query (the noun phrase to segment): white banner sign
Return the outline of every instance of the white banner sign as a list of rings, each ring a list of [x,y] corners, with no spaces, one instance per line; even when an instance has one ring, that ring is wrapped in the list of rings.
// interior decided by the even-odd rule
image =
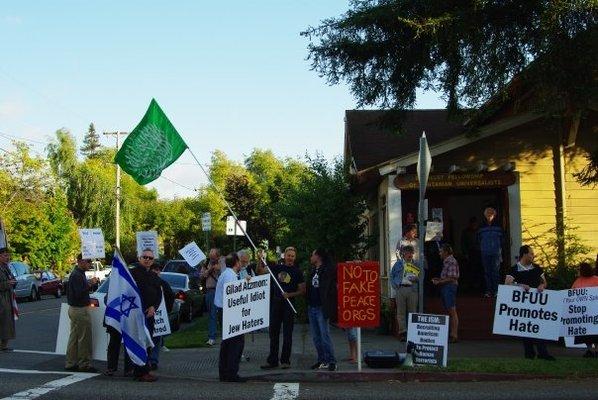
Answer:
[[[96,307],[89,307],[88,310],[90,316],[92,328],[92,358],[96,360],[105,361],[107,360],[107,348],[109,340],[109,336],[103,324],[105,309]],[[69,306],[66,302],[61,304],[55,352],[58,354],[66,354],[67,347],[70,334],[70,320],[68,313]]]
[[[495,309],[493,334],[551,340],[558,340],[561,328],[560,316],[563,303],[563,291],[546,290],[539,292],[535,289],[531,289],[527,292],[517,286],[500,285],[499,287]]]
[[[269,326],[270,288],[270,275],[263,275],[261,276],[252,278],[249,282],[246,280],[241,280],[229,283],[224,288],[222,336],[223,340]]]
[[[181,255],[190,266],[194,267],[202,261],[206,259],[206,257],[202,250],[199,248],[195,242],[191,242],[178,251]]]
[[[202,216],[201,222],[202,226],[202,231],[206,232],[211,230],[211,214],[209,213],[204,213]]]
[[[154,258],[159,258],[158,240],[158,236],[156,231],[144,231],[140,232],[136,232],[137,250],[137,254],[139,258],[144,250],[149,249],[153,250]]]
[[[413,344],[412,354],[413,358],[413,363],[417,365],[447,366],[448,346],[449,317],[445,315],[422,314],[410,313],[408,321],[408,332],[407,341]]]
[[[598,287],[583,288],[564,290],[563,307],[561,315],[562,326],[561,327],[561,336],[573,336],[598,335]]]
[[[94,228],[92,229],[79,229],[79,233],[81,241],[81,251],[83,259],[94,259],[105,258],[105,248],[104,237],[101,228]]]
[[[162,296],[162,300],[159,307],[155,313],[154,331],[153,336],[156,337],[163,336],[171,334],[171,330],[169,322],[168,313],[165,302],[164,293]]]
[[[226,235],[231,236],[244,236],[243,231],[247,232],[247,226],[246,221],[240,220],[238,220],[238,224],[242,227],[242,231],[239,226],[235,224],[235,220],[233,216],[229,216],[227,217],[226,226]]]

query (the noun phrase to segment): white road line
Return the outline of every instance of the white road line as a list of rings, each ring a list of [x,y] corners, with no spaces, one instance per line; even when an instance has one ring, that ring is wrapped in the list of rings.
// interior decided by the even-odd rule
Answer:
[[[271,400],[293,400],[297,398],[299,394],[299,383],[276,383],[274,386],[274,394]]]
[[[78,382],[97,376],[99,374],[85,373],[71,373],[60,371],[48,371],[30,370],[8,369],[0,369],[0,373],[36,374],[55,374],[68,375],[68,376],[45,383],[40,386],[20,392],[14,394],[8,397],[0,399],[1,400],[31,400],[37,398],[54,390],[59,389]]]
[[[54,355],[58,354],[56,352],[48,351],[27,350],[25,350],[13,349],[12,352],[23,353],[42,354]]]

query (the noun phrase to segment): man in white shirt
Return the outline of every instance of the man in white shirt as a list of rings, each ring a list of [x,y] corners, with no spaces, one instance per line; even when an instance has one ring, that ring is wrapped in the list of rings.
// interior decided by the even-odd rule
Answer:
[[[219,377],[221,382],[246,382],[246,379],[238,375],[240,361],[244,346],[244,335],[242,334],[221,341],[219,360]],[[216,287],[214,303],[220,313],[222,311],[224,300],[224,288],[228,283],[240,280],[239,272],[240,270],[239,256],[235,253],[231,253],[226,258],[226,262],[227,268],[220,275]]]

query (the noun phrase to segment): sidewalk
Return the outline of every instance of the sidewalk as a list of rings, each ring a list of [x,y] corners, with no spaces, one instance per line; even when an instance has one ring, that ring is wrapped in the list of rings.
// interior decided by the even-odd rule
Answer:
[[[286,370],[279,369],[264,371],[259,368],[264,364],[269,350],[268,332],[259,332],[245,335],[245,349],[244,354],[248,359],[243,359],[241,363],[240,374],[253,380],[294,382],[299,381],[368,381],[393,379],[409,380],[413,372],[398,370],[371,369],[363,362],[362,373],[357,374],[357,365],[347,362],[348,346],[345,333],[336,327],[331,330],[338,366],[338,372],[318,371],[311,371],[308,367],[317,361],[316,353],[309,334],[308,325],[296,324],[294,329],[293,346],[290,369]],[[183,377],[211,381],[218,381],[218,365],[219,343],[212,347],[192,349],[174,349],[167,352],[161,352],[159,376]],[[472,357],[523,358],[523,349],[520,340],[514,339],[484,341],[465,341],[449,345],[449,363],[452,358]],[[393,336],[377,334],[373,331],[362,331],[362,352],[369,350],[383,350],[405,352],[405,343],[401,343]],[[519,379],[515,376],[488,374],[454,373],[417,373],[417,380],[478,380]],[[550,353],[557,357],[580,357],[584,349],[566,349],[555,344],[549,344]]]

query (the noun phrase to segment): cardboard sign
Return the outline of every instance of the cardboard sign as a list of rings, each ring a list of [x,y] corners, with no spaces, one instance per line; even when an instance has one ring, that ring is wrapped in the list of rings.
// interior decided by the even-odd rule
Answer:
[[[195,242],[191,242],[178,251],[181,255],[190,266],[194,267],[202,261],[206,259],[206,257],[202,250],[199,248]]]
[[[246,333],[264,328],[269,326],[270,292],[270,275],[264,275],[253,278],[248,282],[247,280],[241,280],[228,283],[224,288],[222,335],[223,340]]]
[[[347,262],[338,264],[337,270],[338,290],[338,325],[343,328],[358,327],[378,327],[380,324],[380,297],[379,262]]]
[[[159,258],[158,236],[156,231],[144,231],[140,232],[136,232],[137,250],[137,254],[139,258],[145,249],[151,249],[153,253],[155,258]]]
[[[105,258],[105,248],[104,237],[101,228],[94,228],[92,229],[79,229],[79,234],[81,241],[81,251],[83,259],[92,259]]]
[[[561,336],[573,336],[598,335],[598,287],[590,287],[586,288],[563,290],[563,308],[561,314]]]
[[[226,226],[226,235],[229,236],[244,236],[243,231],[247,233],[247,225],[246,221],[240,220],[238,220],[238,224],[235,224],[235,220],[233,216],[229,216],[227,217]]]
[[[448,348],[449,316],[443,315],[438,315],[410,313],[408,319],[408,330],[407,341],[413,345],[412,351],[413,363],[417,365],[447,366]]]
[[[96,360],[105,361],[107,360],[107,348],[109,340],[109,336],[103,324],[104,316],[104,310],[99,308],[93,308],[91,307],[87,309],[90,315],[92,330],[92,358]],[[67,347],[70,334],[70,320],[68,313],[69,305],[66,303],[62,303],[61,305],[58,329],[55,350],[56,354],[66,354]]]
[[[169,322],[168,313],[165,302],[164,295],[162,292],[162,300],[159,307],[155,313],[154,330],[153,337],[165,336],[171,334],[171,330]]]
[[[535,289],[531,289],[527,292],[516,286],[499,285],[495,310],[493,332],[495,334],[551,340],[558,340],[561,328],[560,314],[562,309],[563,299],[563,291],[546,290],[539,292]]]

